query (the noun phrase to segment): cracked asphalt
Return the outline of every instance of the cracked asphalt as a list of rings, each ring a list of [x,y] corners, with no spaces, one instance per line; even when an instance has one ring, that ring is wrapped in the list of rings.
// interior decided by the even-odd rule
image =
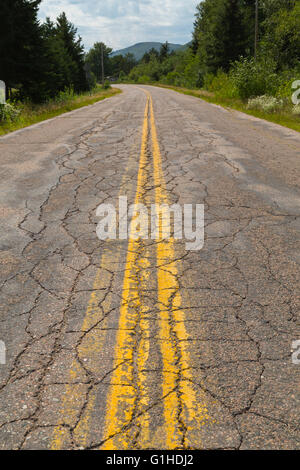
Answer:
[[[292,363],[292,342],[300,339],[300,138],[297,132],[169,90],[146,86],[118,85],[124,92],[112,98],[1,138],[0,224],[0,338],[6,345],[6,365],[0,364],[0,449],[300,449],[300,366]],[[144,240],[138,239],[99,241],[96,232],[97,223],[96,210],[101,203],[118,205],[118,197],[127,195],[129,203],[205,204],[205,242],[202,251],[186,251],[185,240]]]

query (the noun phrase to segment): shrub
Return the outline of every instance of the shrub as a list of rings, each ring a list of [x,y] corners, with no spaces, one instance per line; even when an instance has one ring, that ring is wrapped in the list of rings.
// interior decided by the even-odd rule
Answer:
[[[121,81],[125,81],[126,79],[126,75],[124,71],[122,69],[119,74],[119,80]]]
[[[300,104],[296,105],[292,108],[292,114],[298,116],[300,116]]]
[[[167,76],[163,77],[162,82],[168,85],[180,86],[181,84],[182,77],[181,76],[177,71],[172,71],[167,74]]]
[[[6,104],[0,104],[0,122],[10,122],[15,121],[18,117],[20,113],[20,110],[19,110],[15,107],[12,105],[8,103],[4,103]]]
[[[291,101],[291,97],[294,91],[292,88],[292,83],[300,78],[300,67],[297,69],[291,70],[287,70],[280,73],[279,80],[279,85],[276,94],[276,96],[281,98],[285,98],[290,101]]]
[[[109,81],[107,79],[104,83],[103,88],[105,89],[109,89],[111,86]]]
[[[274,61],[270,60],[257,60],[246,58],[241,58],[240,60],[233,63],[230,75],[232,81],[238,92],[240,98],[245,99],[257,96],[267,95],[274,96],[278,87],[278,82],[279,78],[276,72],[276,65]]]
[[[143,76],[139,77],[138,82],[140,84],[146,83],[151,81],[150,77],[146,75],[141,75]]]
[[[206,89],[215,93],[217,97],[228,98],[233,98],[239,96],[238,90],[228,74],[224,73],[223,71],[219,70],[216,76],[210,74],[205,77],[204,82],[206,85]]]
[[[215,77],[215,75],[211,73],[208,73],[204,75],[203,82],[203,88],[209,91],[212,91],[211,86],[212,88],[212,83]]]
[[[201,82],[202,84],[202,80],[200,79],[199,66],[197,58],[191,58],[184,70],[184,85],[188,88],[196,88]]]
[[[73,100],[75,96],[75,93],[73,88],[67,88],[63,91],[61,91],[55,96],[54,101],[59,104],[63,104]]]
[[[284,104],[284,100],[274,97],[266,95],[265,95],[253,98],[248,101],[247,109],[254,109],[261,110],[268,113],[274,112],[278,111],[283,108]]]

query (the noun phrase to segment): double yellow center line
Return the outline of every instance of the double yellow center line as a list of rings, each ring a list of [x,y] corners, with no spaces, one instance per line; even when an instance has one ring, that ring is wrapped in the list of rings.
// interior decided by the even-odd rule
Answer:
[[[120,311],[119,323],[114,354],[114,362],[106,404],[106,414],[101,449],[110,450],[153,447],[151,427],[151,391],[147,386],[146,364],[148,360],[150,348],[149,327],[149,307],[144,295],[149,285],[150,252],[140,239],[136,239],[131,232],[129,240]],[[209,418],[204,399],[202,402],[196,394],[191,369],[191,363],[187,344],[188,336],[185,325],[185,315],[180,292],[178,268],[176,257],[175,243],[173,238],[166,240],[161,237],[156,241],[157,277],[157,291],[159,342],[163,368],[162,372],[161,397],[164,424],[160,432],[160,447],[167,449],[193,448],[193,431],[199,433],[201,425]],[[142,202],[145,197],[145,186],[149,177],[149,166],[153,169],[153,175],[155,191],[155,203],[163,208],[169,201],[162,165],[162,158],[157,133],[152,96],[145,90],[147,101],[145,109],[135,204]],[[56,431],[53,448],[62,448],[62,441]],[[163,225],[164,213],[159,223]],[[149,153],[153,159],[149,164]],[[81,438],[82,446],[86,445]],[[159,233],[163,233],[161,225]],[[92,400],[91,408],[95,405]]]

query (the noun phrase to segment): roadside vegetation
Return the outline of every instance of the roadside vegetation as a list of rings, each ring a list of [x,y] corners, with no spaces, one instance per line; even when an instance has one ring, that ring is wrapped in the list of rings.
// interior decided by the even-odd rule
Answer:
[[[0,135],[2,135],[57,116],[64,113],[90,105],[102,100],[113,96],[121,92],[117,88],[103,87],[99,85],[89,92],[84,92],[77,94],[72,90],[68,90],[61,92],[53,99],[41,104],[29,102],[15,102],[12,106],[9,102],[4,105],[0,105]]]
[[[39,23],[37,16],[41,0],[1,0],[0,57],[0,79],[6,83],[6,104],[0,104],[0,135],[93,103],[118,93],[116,89],[111,89],[109,82],[105,82],[102,86],[98,85],[100,74],[94,74],[90,65],[90,55],[85,53],[81,38],[78,36],[76,27],[69,21],[64,13],[60,14],[54,23],[48,19],[43,24]]]
[[[78,107],[116,92],[100,90],[96,83],[103,82],[104,72],[107,79],[114,82],[142,84],[146,83],[170,87],[182,92],[194,95],[215,103],[240,110],[298,130],[300,125],[300,105],[292,102],[292,84],[300,78],[300,0],[259,0],[258,21],[258,34],[255,48],[255,0],[203,0],[197,7],[192,40],[189,46],[176,52],[171,51],[168,43],[163,44],[159,52],[154,47],[138,61],[131,54],[111,56],[112,49],[101,42],[97,43],[86,53],[76,28],[62,12],[53,23],[49,18],[41,25],[37,18],[38,11],[41,0],[1,0],[3,19],[0,30],[0,54],[1,60],[0,79],[6,83],[7,105],[0,105],[0,134]]]
[[[300,106],[293,104],[291,97],[293,93],[292,86],[293,82],[300,79],[300,0],[259,0],[259,31],[256,58],[254,49],[255,13],[255,0],[204,0],[198,5],[194,25],[193,40],[189,48],[184,51],[170,53],[167,42],[159,52],[155,51],[145,54],[141,61],[126,76],[120,75],[120,81],[140,84],[144,83],[164,85],[202,98],[215,103],[241,110],[250,114],[300,130]]]

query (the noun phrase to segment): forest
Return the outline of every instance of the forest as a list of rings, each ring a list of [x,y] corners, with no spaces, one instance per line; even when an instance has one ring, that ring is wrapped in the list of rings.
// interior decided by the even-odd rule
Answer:
[[[261,108],[266,111],[275,111],[287,105],[287,100],[291,95],[291,88],[294,81],[300,78],[300,0],[258,0],[256,9],[256,0],[204,0],[199,3],[195,14],[192,40],[186,49],[175,52],[170,51],[168,43],[163,44],[160,51],[150,49],[138,63],[132,54],[111,56],[112,49],[99,40],[89,51],[85,51],[84,46],[75,26],[69,20],[64,12],[54,22],[48,19],[42,24],[38,21],[38,11],[41,0],[1,0],[0,59],[0,79],[6,82],[8,103],[13,104],[17,102],[46,103],[58,97],[91,92],[103,78],[102,62],[106,81],[104,86],[109,87],[108,79],[131,83],[150,83],[193,90],[205,90],[217,99],[239,99],[246,103],[248,108]],[[289,110],[296,115],[300,114],[299,105]]]
[[[283,106],[285,98],[290,98],[292,83],[300,77],[300,0],[258,0],[258,32],[255,36],[255,23],[256,15],[255,0],[205,0],[198,4],[194,26],[193,38],[190,48],[183,52],[169,53],[166,45],[159,55],[155,53],[146,54],[138,65],[132,69],[127,78],[131,81],[139,83],[152,82],[191,89],[205,89],[223,98],[249,100],[248,105],[254,107],[260,104],[267,110]],[[293,110],[300,113],[299,108]]]

